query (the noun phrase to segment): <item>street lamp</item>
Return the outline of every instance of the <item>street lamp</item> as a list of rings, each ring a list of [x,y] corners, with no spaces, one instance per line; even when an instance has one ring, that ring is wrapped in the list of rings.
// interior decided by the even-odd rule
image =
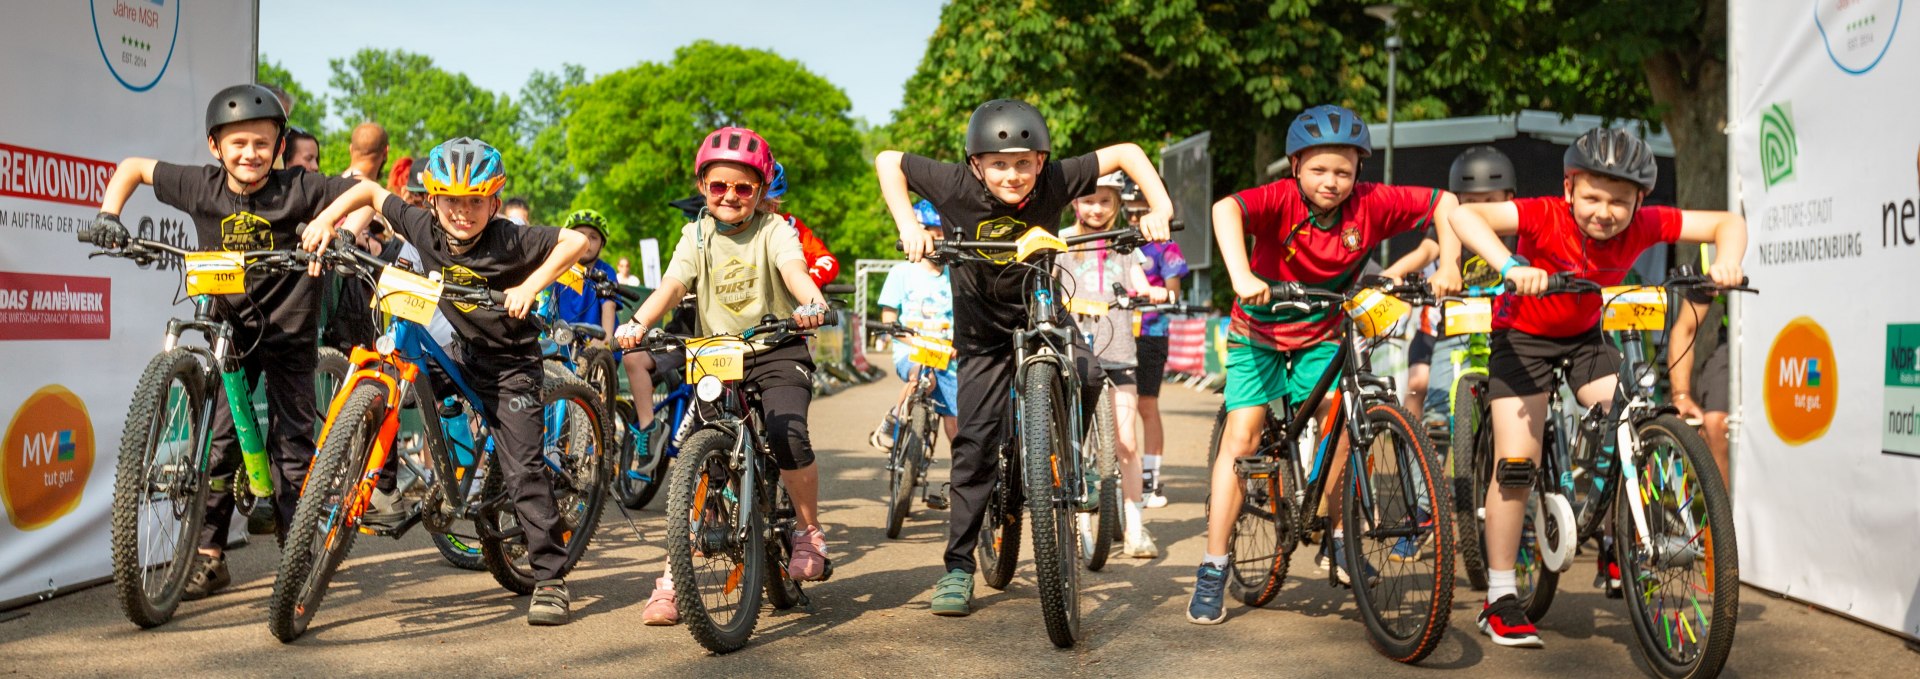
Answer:
[[[1385,43],[1389,58],[1388,90],[1387,97],[1387,135],[1384,177],[1385,183],[1392,184],[1394,175],[1395,119],[1397,80],[1397,54],[1401,46],[1396,16],[1401,7],[1394,4],[1382,4],[1368,7],[1364,10],[1366,14],[1384,22],[1390,34]]]

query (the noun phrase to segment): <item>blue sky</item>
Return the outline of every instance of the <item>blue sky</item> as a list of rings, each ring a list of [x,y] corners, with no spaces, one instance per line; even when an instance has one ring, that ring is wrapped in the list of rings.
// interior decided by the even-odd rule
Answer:
[[[288,69],[302,86],[330,94],[328,59],[347,57],[362,48],[403,49],[431,56],[440,68],[463,73],[484,89],[516,95],[533,70],[557,71],[563,63],[582,64],[590,78],[644,61],[667,62],[677,47],[699,39],[766,49],[798,62],[844,89],[852,102],[852,114],[882,125],[900,105],[904,85],[920,61],[940,14],[940,0],[827,0],[699,2],[547,0],[526,3],[495,0],[384,2],[365,0],[294,2],[260,1],[260,53]]]

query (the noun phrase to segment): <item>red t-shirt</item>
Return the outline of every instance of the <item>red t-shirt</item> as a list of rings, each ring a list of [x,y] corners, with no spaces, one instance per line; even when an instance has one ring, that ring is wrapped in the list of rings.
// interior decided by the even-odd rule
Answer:
[[[1656,244],[1678,242],[1681,233],[1682,211],[1669,207],[1642,207],[1626,230],[1604,242],[1587,237],[1575,223],[1566,200],[1560,197],[1539,197],[1513,200],[1518,216],[1518,254],[1528,259],[1531,266],[1553,273],[1571,272],[1580,277],[1608,286],[1620,284],[1642,252]],[[1508,294],[1498,297],[1494,304],[1493,329],[1516,329],[1532,335],[1559,338],[1571,337],[1590,331],[1599,324],[1602,308],[1601,296],[1588,293],[1531,297]]]
[[[1244,212],[1244,233],[1252,239],[1249,256],[1252,273],[1271,282],[1292,281],[1323,290],[1346,290],[1360,273],[1360,262],[1378,243],[1394,235],[1427,227],[1440,192],[1436,189],[1359,183],[1336,214],[1337,223],[1315,224],[1294,180],[1286,179],[1233,194]],[[1302,349],[1338,336],[1340,318],[1331,311],[1305,313],[1289,309],[1275,311],[1267,307],[1247,309],[1235,303],[1230,331],[1240,339],[1281,350]]]
[[[816,285],[824,287],[836,278],[840,267],[836,257],[830,252],[825,243],[794,215],[784,215],[797,230],[809,275]]]

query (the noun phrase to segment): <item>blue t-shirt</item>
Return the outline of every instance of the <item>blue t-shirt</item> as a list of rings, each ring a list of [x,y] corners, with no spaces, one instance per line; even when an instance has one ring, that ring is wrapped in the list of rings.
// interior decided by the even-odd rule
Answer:
[[[597,326],[601,325],[601,309],[602,303],[610,300],[600,297],[589,281],[578,294],[564,284],[556,283],[550,287],[559,318],[570,324],[584,324]],[[604,261],[596,260],[590,268],[602,272],[610,281],[618,278],[615,269]]]
[[[951,341],[953,336],[953,302],[951,281],[946,268],[931,273],[919,264],[904,263],[894,266],[888,273],[878,300],[879,305],[896,309],[899,314],[898,322],[928,336]],[[902,351],[896,339],[895,352]]]
[[[1185,276],[1191,271],[1177,243],[1169,241],[1162,243],[1149,243],[1140,247],[1138,252],[1144,255],[1144,269],[1150,284],[1165,288],[1167,281]],[[1143,336],[1162,337],[1168,334],[1170,326],[1170,318],[1161,314],[1143,314],[1141,323]]]

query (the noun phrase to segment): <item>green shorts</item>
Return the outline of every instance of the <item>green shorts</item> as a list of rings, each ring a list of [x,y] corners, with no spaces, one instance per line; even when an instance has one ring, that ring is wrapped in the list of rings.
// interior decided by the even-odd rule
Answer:
[[[1302,349],[1287,351],[1229,341],[1226,364],[1225,408],[1230,411],[1255,406],[1264,406],[1283,398],[1289,403],[1303,402],[1331,364],[1339,349],[1338,341],[1328,341]]]

